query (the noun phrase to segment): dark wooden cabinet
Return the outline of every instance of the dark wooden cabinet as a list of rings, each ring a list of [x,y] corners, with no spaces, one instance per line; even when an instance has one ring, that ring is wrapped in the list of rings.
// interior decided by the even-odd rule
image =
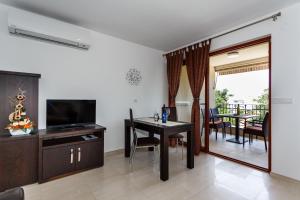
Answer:
[[[17,136],[11,136],[5,128],[9,124],[8,115],[15,110],[10,99],[16,95],[19,90],[19,88],[26,91],[26,97],[25,106],[27,114],[35,124],[37,129],[38,125],[38,91],[40,74],[35,74],[19,72],[1,71],[0,69],[0,192],[7,189],[32,183],[37,182],[38,156],[38,136],[34,134],[33,135]]]
[[[100,162],[104,159],[100,158],[102,155],[102,141],[100,140],[96,140],[98,141],[93,141],[80,144],[76,145],[75,149],[76,153],[76,168],[77,170],[81,170],[91,168],[104,165]]]
[[[37,181],[38,157],[38,140],[36,135],[31,136],[11,137],[8,134],[6,138],[3,134],[0,138],[0,191],[15,187],[29,184],[33,183]]]
[[[27,185],[37,182],[41,183],[60,177],[76,173],[81,171],[103,166],[104,162],[104,134],[105,128],[99,125],[95,125],[87,128],[64,130],[58,130],[54,131],[50,130],[41,130],[37,133],[33,135],[13,137],[8,134],[8,133],[0,135],[0,192],[14,187]],[[86,135],[94,135],[98,138],[96,139],[86,141],[81,137]]]
[[[59,175],[67,173],[74,170],[75,168],[75,146],[70,145],[72,146],[65,146],[57,147],[55,146],[50,148],[46,148],[42,150],[43,152],[43,175],[43,179],[48,179],[52,177],[59,176]]]
[[[101,148],[102,143],[101,139],[97,139],[93,141],[84,141],[75,145],[71,145],[53,146],[49,148],[43,148],[43,159],[42,163],[43,167],[43,179],[48,179],[79,170],[89,169],[101,166],[102,157]]]
[[[85,170],[103,166],[104,162],[104,134],[105,128],[99,125],[96,125],[85,128],[74,129],[58,130],[43,130],[39,131],[39,183],[41,183],[57,178]],[[88,136],[93,135],[97,137],[95,139],[85,140],[83,136]]]

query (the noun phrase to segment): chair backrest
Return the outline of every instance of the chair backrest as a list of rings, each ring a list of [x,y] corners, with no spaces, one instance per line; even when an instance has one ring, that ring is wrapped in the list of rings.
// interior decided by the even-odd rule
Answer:
[[[265,136],[268,136],[269,135],[270,121],[269,113],[268,111],[265,115],[264,119],[263,120],[262,129]]]
[[[219,114],[219,112],[218,108],[210,108],[209,111],[209,120],[213,122],[214,124],[216,120],[217,121],[221,118],[219,118],[215,116]]]
[[[169,113],[168,118],[169,121],[178,121],[177,108],[175,107],[166,107],[164,108],[168,111],[166,112]],[[162,110],[163,112],[163,107]]]
[[[211,113],[213,117],[219,114],[219,112],[218,108],[211,108],[210,111],[211,109]]]
[[[129,113],[130,111],[130,124],[133,135],[133,144],[136,145],[137,141],[137,135],[134,123],[133,112],[131,108],[130,107]]]
[[[204,120],[205,118],[205,109],[201,108],[200,111],[201,109],[201,113],[203,117]],[[209,121],[213,121],[213,119],[211,111],[209,111]]]

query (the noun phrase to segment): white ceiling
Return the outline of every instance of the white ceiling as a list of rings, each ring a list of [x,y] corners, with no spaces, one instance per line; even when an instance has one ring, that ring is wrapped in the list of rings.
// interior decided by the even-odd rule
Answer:
[[[288,5],[298,2],[300,0],[0,0],[0,2],[48,16],[91,29],[100,32],[164,51],[170,50],[222,31],[270,13]]]
[[[265,44],[262,44],[245,48],[236,51],[239,52],[239,56],[235,58],[228,58],[227,53],[222,54],[210,57],[210,66],[212,67],[229,64],[239,62],[255,59],[260,58],[267,57],[269,54],[269,44],[267,43],[263,43]]]

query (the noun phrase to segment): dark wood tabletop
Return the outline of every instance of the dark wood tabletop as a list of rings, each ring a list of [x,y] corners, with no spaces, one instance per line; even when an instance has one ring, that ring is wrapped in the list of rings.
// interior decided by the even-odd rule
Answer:
[[[97,131],[98,130],[106,130],[106,128],[102,126],[96,124],[92,124],[92,125],[85,126],[81,128],[76,127],[78,128],[59,129],[45,129],[35,130],[33,131],[29,134],[17,136],[13,136],[7,131],[9,130],[5,130],[2,132],[0,132],[0,141],[12,140],[27,139],[25,138],[37,137],[42,138],[65,137],[68,135],[72,136],[76,135],[77,132],[79,134],[77,135],[82,135],[84,131],[90,132],[89,131],[93,130]]]
[[[50,138],[48,139],[63,137],[71,136],[82,135],[86,132],[89,132],[93,130],[97,131],[101,130],[105,131],[106,129],[105,127],[95,124],[90,124],[92,125],[88,125],[81,128],[76,127],[76,128],[57,129],[42,129],[38,131],[38,134],[39,138],[45,138],[43,139]]]
[[[20,140],[30,138],[37,137],[37,131],[33,131],[32,133],[24,135],[14,136],[11,135],[8,130],[3,130],[5,131],[0,132],[0,141],[1,141],[5,142],[3,141],[16,140]]]

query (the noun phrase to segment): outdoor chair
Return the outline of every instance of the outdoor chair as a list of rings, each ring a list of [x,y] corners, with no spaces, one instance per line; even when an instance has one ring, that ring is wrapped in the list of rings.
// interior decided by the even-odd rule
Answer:
[[[266,153],[267,151],[267,145],[266,138],[268,137],[269,133],[269,129],[270,123],[269,118],[269,114],[268,111],[265,115],[262,125],[258,124],[258,125],[255,124],[251,126],[248,126],[244,129],[243,134],[243,146],[244,148],[245,134],[249,133],[249,143],[250,145],[253,137],[253,135],[263,137],[264,139]]]
[[[211,109],[210,109],[213,118],[218,120],[222,120],[223,126],[223,138],[226,138],[226,128],[229,128],[230,136],[232,133],[232,125],[230,121],[224,121],[224,119],[219,117],[218,118],[219,112],[218,108],[213,108]]]

